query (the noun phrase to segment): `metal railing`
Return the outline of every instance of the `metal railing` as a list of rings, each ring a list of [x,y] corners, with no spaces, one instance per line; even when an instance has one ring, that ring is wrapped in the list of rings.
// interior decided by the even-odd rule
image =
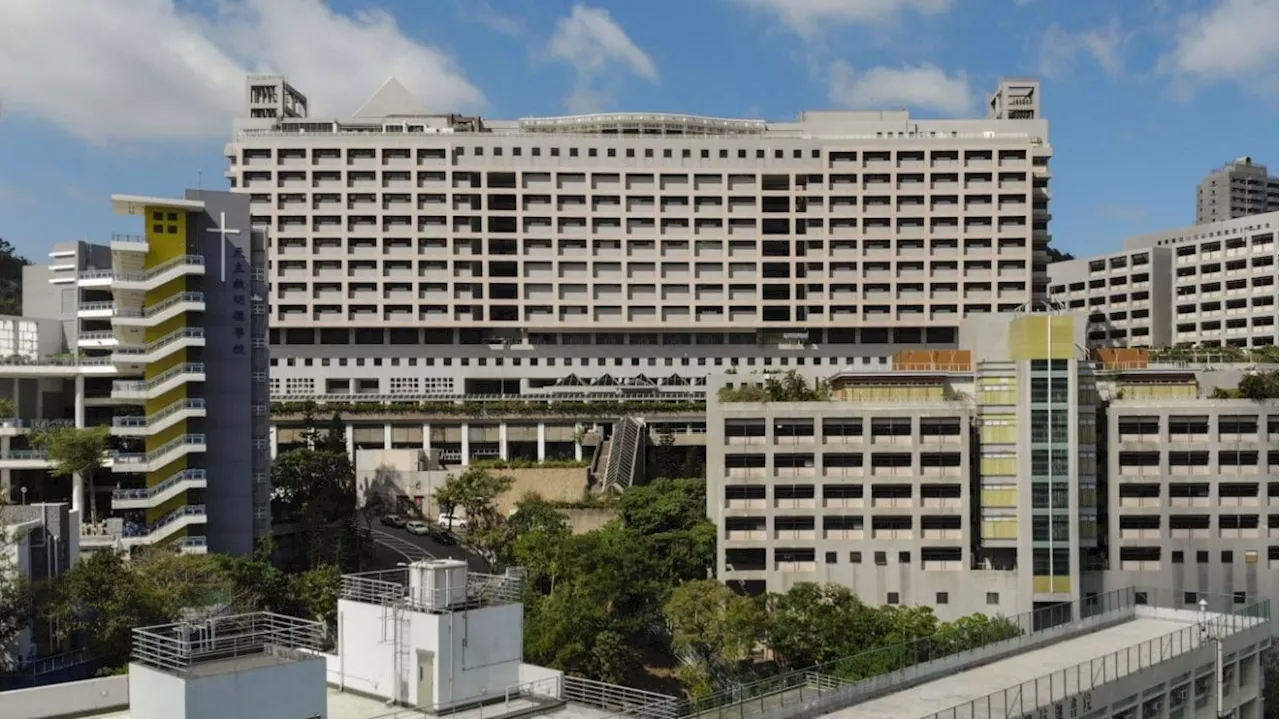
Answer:
[[[116,310],[116,316],[123,318],[151,318],[177,305],[184,303],[204,303],[204,296],[203,292],[183,292],[166,299],[157,304],[140,308],[120,308]]]
[[[123,530],[120,536],[130,538],[146,538],[183,518],[194,516],[202,517],[206,516],[206,505],[185,505],[174,510],[155,522],[147,525],[128,523],[123,523]]]
[[[135,346],[117,346],[112,353],[116,355],[144,355],[149,354],[179,340],[193,338],[203,339],[205,335],[203,328],[181,328],[145,345]],[[111,336],[114,334],[107,331],[106,335]]]
[[[680,701],[673,696],[572,676],[564,675],[561,699],[610,711],[616,716],[635,717],[642,719],[677,719]]]
[[[205,409],[206,404],[204,399],[196,398],[189,398],[172,403],[151,415],[144,416],[114,417],[111,426],[119,428],[145,428],[180,411]]]
[[[131,661],[163,670],[185,673],[197,664],[265,653],[274,653],[278,649],[290,650],[305,649],[319,652],[324,647],[325,631],[323,623],[267,612],[254,613],[210,618],[200,623],[180,623],[133,629]]]
[[[121,282],[144,282],[154,278],[173,268],[181,266],[204,266],[204,257],[197,255],[184,255],[172,259],[144,271],[117,271],[108,270],[94,273],[95,277],[104,276],[102,272],[107,276]],[[85,278],[91,273],[81,273],[80,278]]]
[[[159,386],[183,374],[203,374],[205,370],[204,363],[185,363],[166,371],[150,380],[118,380],[112,382],[112,392],[146,392]]]
[[[206,479],[206,469],[187,469],[179,472],[152,487],[131,489],[115,489],[112,494],[112,500],[145,500],[162,493],[183,482]]]
[[[81,303],[76,307],[77,311],[88,311],[111,310],[115,310],[115,305],[113,301],[100,301],[96,302],[89,302]]]
[[[112,233],[110,239],[111,242],[116,243],[140,243],[145,244],[147,241],[145,237],[141,235],[118,233]]]
[[[644,437],[642,421],[626,415],[615,424],[602,482],[603,489],[621,491],[631,486],[633,481],[636,461],[641,451],[641,443]]]
[[[976,719],[994,716],[1016,716],[1029,715],[1040,707],[1050,706],[1119,679],[1152,667],[1203,646],[1211,638],[1221,638],[1256,626],[1270,619],[1270,602],[1264,599],[1230,614],[1206,614],[1205,625],[1190,624],[1175,631],[1028,681],[942,711],[926,715],[920,719]]]
[[[186,434],[170,441],[151,452],[134,454],[116,453],[111,455],[114,463],[117,468],[121,465],[146,464],[159,460],[169,453],[181,447],[206,444],[206,436],[202,434]]]
[[[988,660],[1017,653],[1063,637],[1065,632],[1089,632],[1106,623],[1123,621],[1133,616],[1139,599],[1134,589],[1122,589],[1049,608],[1008,617],[993,617],[989,624],[959,628],[882,647],[739,686],[701,698],[680,700],[677,717],[716,717],[720,719],[781,716],[821,706],[825,714],[902,687],[905,682],[918,682],[955,672],[966,661]],[[1072,625],[1072,616],[1080,617],[1080,623]]]
[[[409,581],[409,568],[392,569],[343,575],[340,579],[339,598],[382,606],[399,605],[411,609],[425,611],[516,603],[521,602],[524,583],[522,575],[510,569],[504,576],[467,572],[465,587],[449,587],[433,590],[423,589],[419,595],[411,596]]]
[[[10,450],[3,453],[0,457],[5,460],[20,461],[48,461],[49,457],[47,451],[33,450]]]

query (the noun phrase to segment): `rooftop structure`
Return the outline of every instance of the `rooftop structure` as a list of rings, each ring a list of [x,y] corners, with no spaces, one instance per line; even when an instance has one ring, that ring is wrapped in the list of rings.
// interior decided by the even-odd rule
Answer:
[[[621,392],[655,399],[703,393],[706,376],[737,366],[784,366],[818,377],[859,358],[879,359],[905,347],[952,347],[959,318],[969,313],[1007,311],[1044,294],[1051,149],[1036,80],[1002,80],[985,118],[915,119],[904,111],[807,111],[789,123],[648,112],[505,120],[432,112],[391,79],[352,117],[317,117],[308,113],[305,97],[278,76],[251,76],[246,82],[246,108],[226,149],[232,190],[249,197],[253,226],[270,229],[272,394],[277,400],[456,399],[466,397],[542,398],[593,393],[611,399]]]
[[[1245,156],[1234,160],[1208,174],[1197,186],[1196,224],[1210,223],[1280,210],[1280,180],[1269,174],[1267,167],[1253,162],[1251,157]]]
[[[1274,346],[1280,338],[1276,323],[1276,230],[1280,225],[1280,215],[1274,211],[1127,238],[1121,251],[1049,264],[1049,298],[1068,310],[1089,312],[1087,340],[1090,346],[1149,347],[1228,345],[1242,347]]]
[[[54,246],[49,265],[24,267],[23,318],[0,318],[0,394],[12,402],[16,417],[0,422],[0,489],[10,502],[68,502],[81,518],[81,547],[93,548],[167,544],[189,551],[249,552],[255,539],[269,531],[267,471],[266,298],[262,235],[250,230],[247,199],[229,193],[190,191],[182,199],[117,195],[110,198],[115,212],[140,218],[140,235],[114,235],[104,243],[69,242]],[[33,429],[109,426],[111,447],[100,474],[113,477],[52,477],[50,456],[29,445]]]
[[[5,719],[39,719],[68,715],[140,719],[168,719],[233,716],[244,719],[278,719],[282,717],[327,717],[331,719],[405,719],[444,715],[461,719],[503,719],[535,714],[563,719],[677,719],[675,697],[569,676],[522,662],[523,609],[519,601],[524,579],[518,569],[499,576],[469,573],[462,561],[417,561],[394,572],[342,576],[335,648],[326,653],[326,628],[320,623],[269,613],[255,613],[134,630],[132,659],[127,676],[104,678],[29,691],[0,694]]]

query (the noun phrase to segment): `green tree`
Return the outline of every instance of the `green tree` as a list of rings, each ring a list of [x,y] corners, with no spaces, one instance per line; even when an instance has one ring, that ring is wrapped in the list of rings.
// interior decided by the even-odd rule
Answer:
[[[5,666],[9,649],[15,643],[20,632],[29,625],[32,618],[31,589],[23,576],[19,574],[15,550],[22,537],[6,519],[7,498],[0,495],[0,669]]]
[[[889,628],[874,607],[867,606],[848,588],[833,584],[799,583],[784,593],[767,596],[765,634],[779,664],[789,669],[797,669],[848,656],[862,650],[880,646]]]
[[[677,476],[681,463],[675,443],[675,436],[669,425],[664,423],[657,430],[658,443],[655,449],[657,469],[659,477],[672,477]]]
[[[272,561],[275,545],[274,540],[269,536],[259,542],[252,554],[246,556],[216,555],[231,595],[232,608],[238,613],[265,611],[288,614],[292,607],[290,576],[278,568]]]
[[[320,451],[347,454],[346,426],[341,416],[337,411],[331,415],[326,431],[317,433],[317,442],[315,448]]]
[[[160,547],[150,547],[139,552],[130,561],[128,567],[138,581],[147,584],[151,593],[160,598],[164,615],[168,617],[177,617],[183,609],[209,607],[231,603],[232,596],[227,586],[227,576],[216,554],[182,554]]]
[[[336,626],[338,597],[339,593],[341,572],[338,566],[331,564],[326,564],[292,576],[290,596],[297,605],[298,612],[332,627]]]
[[[58,579],[49,614],[59,628],[62,636],[83,632],[89,639],[88,650],[109,668],[119,667],[127,663],[132,641],[132,629],[167,623],[174,619],[170,612],[173,605],[149,582],[142,581],[120,554],[109,551],[89,553]]]
[[[660,565],[672,585],[681,581],[705,579],[713,565],[716,539],[715,528],[706,518],[706,486],[704,480],[697,478],[670,479],[661,478],[649,484],[630,488],[619,499],[619,515],[624,525],[645,538]]]
[[[673,590],[664,607],[664,614],[672,635],[672,644],[677,651],[694,653],[707,662],[730,663],[746,659],[754,650],[763,632],[764,618],[761,605],[753,599],[738,594],[716,580],[698,580],[684,583]]]
[[[273,461],[271,468],[273,516],[279,521],[300,523],[307,536],[306,566],[311,567],[330,562],[350,567],[359,553],[359,537],[355,524],[357,511],[354,469],[347,453],[306,449],[295,449],[280,455]]]
[[[31,264],[30,260],[17,254],[15,249],[7,240],[0,239],[0,314],[9,315],[22,315],[22,283],[23,267]]]
[[[783,373],[770,374],[766,379],[763,387],[748,385],[738,388],[722,387],[718,393],[718,398],[723,402],[804,402],[825,401],[830,399],[830,389],[828,383],[822,380],[811,382],[794,370],[789,370]]]
[[[1271,646],[1261,654],[1260,659],[1263,666],[1263,678],[1262,693],[1264,710],[1263,719],[1276,719],[1280,708],[1280,678],[1278,672],[1277,642],[1278,638],[1273,635]]]
[[[51,472],[56,476],[78,476],[84,484],[83,489],[90,512],[90,521],[97,522],[97,517],[94,487],[95,472],[103,466],[109,447],[110,428],[105,426],[78,428],[71,426],[53,426],[36,430],[29,435],[29,442],[34,448],[46,452],[53,466]]]
[[[435,490],[434,496],[442,511],[453,514],[459,510],[466,516],[468,532],[480,535],[497,527],[502,519],[496,508],[497,498],[510,489],[514,481],[510,476],[493,474],[481,467],[468,467],[457,475],[450,475],[442,485]]]
[[[1280,399],[1280,372],[1274,371],[1267,372],[1246,374],[1240,381],[1237,389],[1238,395],[1242,398],[1258,401]]]
[[[16,407],[14,401],[8,398],[0,397],[0,419],[13,419],[16,415]]]

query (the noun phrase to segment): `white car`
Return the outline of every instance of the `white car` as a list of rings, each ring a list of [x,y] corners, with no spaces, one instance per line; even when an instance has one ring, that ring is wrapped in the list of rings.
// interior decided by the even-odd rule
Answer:
[[[467,529],[467,516],[455,513],[451,514],[442,511],[438,518],[437,524],[446,529],[459,530]]]
[[[426,521],[418,520],[408,521],[404,529],[411,534],[422,536],[428,535],[431,530],[430,526]]]

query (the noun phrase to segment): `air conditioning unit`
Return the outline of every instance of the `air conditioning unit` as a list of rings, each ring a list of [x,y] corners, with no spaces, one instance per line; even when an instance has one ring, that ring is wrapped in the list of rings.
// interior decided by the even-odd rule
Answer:
[[[409,578],[409,601],[417,608],[424,611],[442,611],[454,606],[465,604],[467,600],[467,564],[460,560],[448,559],[414,561],[408,566]]]

